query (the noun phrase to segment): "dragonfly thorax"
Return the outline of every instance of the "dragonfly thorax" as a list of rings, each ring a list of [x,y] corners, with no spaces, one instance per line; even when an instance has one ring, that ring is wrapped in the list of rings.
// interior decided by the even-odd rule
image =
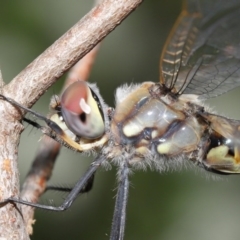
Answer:
[[[186,102],[186,98],[179,99],[171,93],[166,93],[166,89],[161,90],[161,85],[150,82],[147,82],[140,85],[122,100],[116,99],[117,104],[110,126],[112,135],[116,145],[120,145],[124,146],[129,145],[136,149],[136,155],[141,156],[144,160],[144,156],[152,152],[156,155],[164,155],[168,157],[181,155],[184,153],[189,153],[195,150],[200,142],[201,136],[205,130],[206,126],[199,123],[198,120],[194,114],[190,115],[194,110],[194,107]]]

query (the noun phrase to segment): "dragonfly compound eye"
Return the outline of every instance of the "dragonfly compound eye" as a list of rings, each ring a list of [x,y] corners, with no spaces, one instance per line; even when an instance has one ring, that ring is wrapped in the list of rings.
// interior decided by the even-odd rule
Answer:
[[[104,117],[102,111],[101,106],[98,100],[98,98],[86,82],[82,81],[77,81],[70,85],[63,93],[61,99],[61,110],[63,118],[68,128],[75,134],[80,137],[88,139],[95,139],[102,136],[105,130]]]

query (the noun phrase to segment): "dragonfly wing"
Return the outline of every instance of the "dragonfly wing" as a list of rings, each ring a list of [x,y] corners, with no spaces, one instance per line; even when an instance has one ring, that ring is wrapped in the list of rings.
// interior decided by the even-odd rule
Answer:
[[[210,1],[202,0],[196,1],[188,0],[168,39],[161,58],[160,65],[160,82],[163,83],[173,91],[180,94],[185,93],[197,94],[202,98],[208,98],[220,95],[240,85],[240,29],[239,25],[240,19],[240,1]]]

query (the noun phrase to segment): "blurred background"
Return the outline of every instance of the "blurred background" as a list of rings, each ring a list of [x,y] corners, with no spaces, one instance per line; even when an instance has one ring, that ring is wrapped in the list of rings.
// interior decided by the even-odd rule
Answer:
[[[240,177],[234,176],[216,178],[195,169],[184,169],[178,172],[168,172],[160,174],[156,172],[137,172],[130,178],[131,182],[129,200],[127,209],[126,240],[136,239],[141,240],[149,239],[154,240],[192,240],[215,239],[222,240],[239,239],[240,231],[239,225],[240,217]],[[146,1],[114,31],[104,40],[90,78],[90,82],[96,82],[104,99],[109,105],[114,106],[114,93],[116,88],[124,83],[151,81],[158,81],[159,69],[159,57],[167,36],[181,8],[181,1],[171,0],[153,1]],[[89,1],[63,0],[55,1],[51,0],[33,1],[1,1],[0,14],[0,64],[4,80],[8,82],[15,76],[91,9],[93,3]],[[110,172],[100,169],[96,175],[94,186],[91,192],[80,197],[67,212],[57,213],[40,210],[36,210],[36,221],[32,240],[79,239],[89,240],[98,239],[109,239],[117,184],[115,176],[117,170],[113,168]],[[63,147],[57,162],[50,183],[55,185],[74,184],[87,168],[93,158],[86,158]],[[19,153],[19,162],[20,174],[22,183],[28,171],[38,145],[41,134],[31,127],[27,127],[22,136]],[[239,89],[209,101],[210,106],[220,113],[233,118],[240,119],[240,113],[237,104],[239,100]],[[43,96],[33,108],[44,115],[48,113],[48,105],[51,95],[59,92],[64,80],[64,76]],[[53,198],[56,205],[60,203],[65,196],[54,192],[41,201],[45,203]]]

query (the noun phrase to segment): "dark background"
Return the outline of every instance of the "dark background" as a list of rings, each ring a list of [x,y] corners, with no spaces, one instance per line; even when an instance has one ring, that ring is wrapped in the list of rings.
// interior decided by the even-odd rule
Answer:
[[[136,239],[141,240],[150,239],[173,240],[238,239],[240,232],[239,226],[240,216],[240,180],[238,176],[218,177],[203,173],[195,169],[184,169],[180,171],[171,171],[166,173],[150,172],[137,172],[130,178],[131,182],[125,240],[131,240]],[[180,11],[181,1],[171,0],[153,1],[146,1],[112,33],[104,41],[90,78],[90,82],[97,82],[103,97],[109,105],[114,106],[114,90],[123,83],[150,81],[158,81],[159,57],[168,33]],[[56,1],[49,0],[31,1],[22,0],[17,2],[1,1],[0,14],[0,64],[4,80],[9,81],[91,9],[92,2],[71,0],[67,1],[60,0]],[[61,213],[54,213],[40,210],[36,211],[36,222],[34,230],[33,240],[58,239],[109,239],[117,183],[115,179],[116,169],[106,171],[102,169],[97,173],[93,190],[79,198],[67,212]],[[54,171],[51,183],[59,185],[66,183],[72,184],[84,173],[92,158],[85,159],[79,154],[63,148]],[[42,134],[28,126],[21,139],[19,162],[21,180],[23,181],[38,145],[38,140]],[[236,90],[210,101],[211,107],[224,115],[239,119],[239,91]],[[46,115],[48,111],[48,104],[51,94],[59,92],[65,78],[61,78],[41,99],[33,108]],[[53,198],[56,205],[63,199],[64,195],[55,193],[41,200],[46,203]]]

